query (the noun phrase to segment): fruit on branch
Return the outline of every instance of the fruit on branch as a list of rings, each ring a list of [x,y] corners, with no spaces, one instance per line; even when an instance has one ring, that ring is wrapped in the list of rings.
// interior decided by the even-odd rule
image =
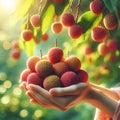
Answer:
[[[27,30],[23,30],[21,33],[22,38],[26,41],[30,41],[33,37],[34,36],[32,31],[29,29],[25,29]]]
[[[49,61],[51,61],[49,62],[53,64],[59,62],[63,60],[63,54],[64,54],[62,49],[58,47],[54,47],[50,49],[49,49],[48,53],[47,53]]]
[[[78,76],[79,82],[87,82],[88,80],[88,73],[84,70],[81,69],[76,72],[76,73]]]
[[[20,49],[15,48],[17,49],[13,49],[10,51],[10,55],[13,59],[18,60],[20,58],[21,54],[21,53]]]
[[[54,34],[59,34],[62,30],[63,27],[61,23],[59,22],[54,22],[53,24],[52,22],[51,29]]]
[[[53,74],[53,68],[51,63],[47,60],[41,60],[37,62],[35,66],[35,69],[36,71],[39,75],[40,76],[44,78],[52,74]]]
[[[27,78],[27,84],[33,84],[38,85],[42,87],[43,85],[43,78],[42,77],[38,77],[40,76],[36,73],[30,73]]]
[[[61,77],[61,81],[63,86],[65,87],[75,84],[79,83],[79,81],[78,77],[76,73],[72,71],[67,71],[69,72],[65,72]]]
[[[52,88],[57,87],[61,87],[61,82],[60,78],[56,75],[51,75],[49,76],[48,76],[45,78],[43,82],[43,86],[46,90],[50,90]]]
[[[109,52],[109,51],[105,43],[103,42],[99,44],[97,50],[98,48],[98,53],[103,56],[107,55]]]
[[[35,14],[31,16],[30,21],[31,25],[34,27],[40,27],[40,15],[39,14]]]
[[[63,13],[61,16],[61,24],[62,22],[63,26],[68,27],[72,26],[75,22],[74,17],[72,14],[68,13]]]
[[[71,56],[67,58],[66,58],[65,62],[67,63],[70,70],[73,71],[78,71],[81,67],[81,61],[75,56]]]
[[[107,40],[107,44],[106,42],[107,47],[109,50],[109,51],[113,52],[111,51],[116,51],[118,47],[118,45],[117,40],[111,39]]]
[[[49,37],[48,33],[44,33],[41,37],[42,41],[46,41],[50,38]]]
[[[105,25],[106,29],[110,30],[114,30],[118,25],[118,20],[115,14],[111,13],[108,13],[103,19],[104,27]]]
[[[67,63],[65,62],[60,62],[53,64],[53,66],[55,74],[59,76],[59,77],[64,73],[70,70],[69,69],[69,68]]]
[[[105,28],[101,26],[96,26],[98,27],[94,27],[91,33],[91,36],[93,40],[97,42],[101,42],[107,38],[107,32]]]
[[[74,39],[78,39],[82,34],[82,30],[81,26],[77,25],[71,25],[73,26],[69,27],[68,32],[68,36],[69,34],[70,38]]]
[[[90,4],[90,9],[94,14],[98,14],[97,15],[102,13],[104,8],[104,2],[103,4],[102,0],[93,0]]]
[[[93,49],[91,45],[87,45],[86,47],[85,45],[84,51],[84,55],[91,55],[89,54],[93,53]]]
[[[30,56],[26,63],[27,68],[28,68],[33,72],[35,72],[35,66],[38,61],[40,61],[40,57],[35,56],[31,56],[31,58]]]

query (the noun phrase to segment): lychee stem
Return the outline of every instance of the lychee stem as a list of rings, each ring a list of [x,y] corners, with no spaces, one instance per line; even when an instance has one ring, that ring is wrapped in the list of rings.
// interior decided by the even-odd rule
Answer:
[[[39,3],[39,7],[38,14],[41,15],[42,7],[42,0],[40,0]]]
[[[40,59],[42,59],[42,50],[40,48]]]
[[[77,10],[75,19],[75,23],[77,23],[79,15],[81,8],[80,9],[81,1],[82,0],[79,0],[77,6]]]
[[[28,12],[27,19],[27,24],[26,29],[29,29],[30,22],[29,19],[30,16]]]
[[[56,38],[55,42],[55,46],[58,47],[58,43]]]
[[[74,0],[72,0],[69,5],[69,12],[72,13]]]

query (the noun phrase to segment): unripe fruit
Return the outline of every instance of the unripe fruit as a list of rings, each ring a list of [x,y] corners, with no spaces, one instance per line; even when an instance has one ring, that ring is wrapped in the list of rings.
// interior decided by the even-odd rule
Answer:
[[[47,53],[49,61],[53,64],[58,62],[62,61],[63,57],[63,50],[61,48],[57,47],[52,47],[54,48],[49,49],[48,53]]]
[[[69,36],[73,39],[75,39],[79,38],[82,34],[82,30],[81,26],[77,25],[71,25],[73,26],[69,27],[68,32]]]
[[[30,73],[31,73],[30,69],[25,69],[21,72],[20,77],[20,82],[27,82],[27,78]]]
[[[36,73],[32,73],[28,75],[27,80],[27,84],[33,84],[38,85],[42,87],[43,85],[43,78],[42,77],[38,77],[40,76]]]
[[[80,82],[87,82],[88,80],[88,73],[86,71],[82,70],[79,70],[75,73],[78,75],[79,81]]]
[[[10,51],[10,55],[13,59],[18,60],[20,58],[21,54],[21,53],[20,49],[15,48],[17,49],[13,49]]]
[[[68,63],[63,62],[60,62],[53,64],[53,66],[55,74],[59,76],[60,78],[61,75],[69,70],[69,68],[67,64]]]
[[[61,81],[63,86],[65,87],[75,84],[79,83],[79,81],[78,77],[76,73],[71,71],[67,71],[69,72],[65,72],[61,77]]]
[[[34,14],[36,15],[31,16],[30,21],[33,27],[40,27],[40,15],[38,14]]]
[[[106,29],[110,30],[114,30],[118,25],[118,21],[116,15],[112,13],[110,13],[106,15],[103,19],[104,27],[105,25]]]
[[[98,14],[97,15],[102,13],[104,8],[104,2],[103,4],[102,0],[93,0],[90,4],[90,9],[94,14]]]
[[[61,22],[65,27],[69,27],[73,25],[75,23],[74,18],[74,16],[72,14],[68,13],[63,13],[61,16]]]
[[[27,30],[23,30],[21,34],[22,38],[26,41],[30,41],[33,37],[34,36],[32,31],[29,29],[25,29]]]
[[[110,52],[115,51],[116,51],[118,46],[118,44],[116,40],[108,40],[106,44],[108,49],[110,50],[108,51],[112,51]]]
[[[35,66],[38,61],[40,61],[40,58],[36,56],[33,56],[29,57],[26,63],[27,68],[28,68],[33,72],[35,72]]]
[[[43,42],[44,41],[46,41],[50,38],[49,37],[48,33],[44,33],[41,38]]]
[[[46,90],[50,90],[52,88],[57,87],[61,87],[61,82],[60,78],[56,75],[51,75],[49,76],[48,76],[45,78],[43,82],[43,86]]]
[[[109,52],[109,51],[105,43],[100,43],[98,46],[98,51],[100,55],[104,56],[108,54]]]
[[[51,63],[47,60],[41,60],[39,61],[38,61],[35,67],[36,72],[40,75],[39,76],[43,77],[44,78],[47,76],[51,75],[52,73],[53,75],[53,68]]]
[[[72,71],[76,71],[80,69],[81,65],[81,61],[75,56],[71,56],[67,58],[65,62],[67,63],[70,70]]]
[[[106,39],[107,35],[107,32],[105,28],[100,26],[98,26],[94,28],[93,29],[91,33],[91,36],[93,40],[97,42],[101,42]]]
[[[52,23],[51,28],[52,32],[55,34],[59,34],[62,30],[63,27],[61,23],[59,22],[54,22],[56,23]]]
[[[92,49],[91,45],[87,45],[86,47],[85,45],[84,51],[84,55],[91,55],[89,54],[93,53],[93,47]]]

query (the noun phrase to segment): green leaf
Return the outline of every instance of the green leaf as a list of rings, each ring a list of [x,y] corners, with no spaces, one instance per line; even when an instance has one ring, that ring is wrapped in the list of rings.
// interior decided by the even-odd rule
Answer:
[[[55,13],[55,9],[53,4],[50,4],[45,12],[42,17],[41,22],[41,29],[43,35],[48,29],[53,19],[54,13]]]
[[[104,3],[107,9],[111,12],[115,12],[118,4],[118,0],[103,0]]]

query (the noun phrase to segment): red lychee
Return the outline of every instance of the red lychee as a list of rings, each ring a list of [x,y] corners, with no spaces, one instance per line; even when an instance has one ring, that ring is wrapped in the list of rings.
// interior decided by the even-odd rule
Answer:
[[[75,84],[79,83],[79,81],[78,77],[76,73],[72,71],[67,71],[69,72],[65,72],[61,77],[61,81],[63,86],[65,87]]]
[[[41,38],[42,41],[46,41],[50,38],[49,37],[48,33],[44,33]]]
[[[33,27],[40,27],[40,15],[39,14],[35,14],[31,16],[30,21]]]
[[[20,49],[16,48],[14,50],[13,48],[10,52],[10,55],[13,59],[18,60],[20,58],[21,54],[21,53]]]
[[[86,47],[85,45],[84,51],[84,55],[91,55],[89,54],[93,53],[93,49],[91,45],[87,45]]]

